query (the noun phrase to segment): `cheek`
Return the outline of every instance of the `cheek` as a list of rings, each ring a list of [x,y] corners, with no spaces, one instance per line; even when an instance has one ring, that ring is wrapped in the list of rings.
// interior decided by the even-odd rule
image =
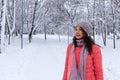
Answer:
[[[75,30],[74,35],[77,35],[77,32]]]
[[[76,31],[74,31],[74,36],[76,33]]]
[[[78,32],[82,35],[83,35],[82,31]]]

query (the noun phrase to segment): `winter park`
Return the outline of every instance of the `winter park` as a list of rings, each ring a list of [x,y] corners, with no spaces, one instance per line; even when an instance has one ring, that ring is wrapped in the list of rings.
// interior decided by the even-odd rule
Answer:
[[[89,38],[99,45],[101,52],[101,63],[96,62],[100,68],[102,63],[103,73],[103,79],[98,78],[84,79],[81,78],[81,80],[120,80],[120,43],[120,0],[0,0],[0,80],[71,80],[73,79],[63,79],[64,70],[66,69],[65,65],[66,65],[68,45],[73,42],[74,45],[74,36],[76,39],[76,44],[78,48],[77,37],[84,36],[87,34]],[[82,24],[76,25],[81,20],[85,20],[90,22],[91,29],[87,29],[81,26]],[[95,76],[99,74],[96,73],[97,70],[95,66],[94,71]],[[93,63],[89,61],[90,63],[94,65],[94,61],[90,56],[89,60],[93,60]],[[79,65],[83,65],[88,66],[83,63],[78,65],[78,71],[79,69]],[[75,68],[77,65],[77,59],[75,56],[76,61]],[[86,22],[83,26],[88,26]],[[90,34],[87,32],[90,31]],[[83,54],[85,53],[83,50]],[[82,59],[79,60],[82,61]],[[75,49],[76,51],[76,46]],[[93,50],[96,51],[98,50]],[[81,54],[82,56],[82,51]],[[87,68],[86,71],[87,73]],[[74,79],[75,80],[79,79]]]

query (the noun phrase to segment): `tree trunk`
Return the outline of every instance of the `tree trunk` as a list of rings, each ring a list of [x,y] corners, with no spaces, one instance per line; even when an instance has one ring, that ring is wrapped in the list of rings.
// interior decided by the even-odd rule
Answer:
[[[69,35],[70,37],[69,32],[69,25],[68,28],[68,45],[69,43]]]
[[[35,21],[36,9],[37,11],[38,0],[36,0],[35,3],[34,11],[33,16],[32,23],[32,27],[29,34],[29,42],[31,43],[32,36],[35,26],[34,21]]]
[[[45,40],[47,39],[46,34],[46,26],[44,22],[44,28]]]
[[[23,23],[24,25],[23,20],[23,0],[22,1],[22,24],[20,33],[21,41],[21,50],[23,47]]]
[[[93,38],[95,42],[95,0],[94,1],[94,6],[93,17]]]
[[[116,45],[115,44],[115,13],[113,5],[113,1],[111,0],[111,6],[112,12],[113,24],[113,47],[115,50]]]
[[[1,53],[5,53],[5,30],[6,18],[5,19],[6,13],[6,0],[4,0],[3,3],[3,12],[2,16],[1,29]]]

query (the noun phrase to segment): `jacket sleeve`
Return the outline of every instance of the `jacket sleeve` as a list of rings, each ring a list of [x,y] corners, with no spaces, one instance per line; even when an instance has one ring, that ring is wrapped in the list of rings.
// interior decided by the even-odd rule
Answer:
[[[100,46],[95,45],[93,48],[93,59],[94,71],[96,80],[104,80],[103,75],[102,61],[102,56],[101,51],[99,47]]]
[[[67,78],[68,66],[69,54],[70,50],[69,52],[70,45],[68,45],[66,53],[66,57],[64,70],[63,77],[63,79],[61,80],[67,80]]]

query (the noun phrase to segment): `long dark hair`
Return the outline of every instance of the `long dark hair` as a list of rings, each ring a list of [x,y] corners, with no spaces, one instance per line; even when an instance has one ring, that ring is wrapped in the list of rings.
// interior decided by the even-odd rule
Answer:
[[[91,54],[92,50],[92,44],[95,44],[94,40],[90,37],[92,36],[88,36],[88,34],[84,31],[85,30],[81,28],[83,34],[83,38],[82,38],[84,41],[85,45],[87,48],[90,54]],[[75,46],[76,47],[77,47],[76,38],[74,35],[73,39],[73,43]]]

